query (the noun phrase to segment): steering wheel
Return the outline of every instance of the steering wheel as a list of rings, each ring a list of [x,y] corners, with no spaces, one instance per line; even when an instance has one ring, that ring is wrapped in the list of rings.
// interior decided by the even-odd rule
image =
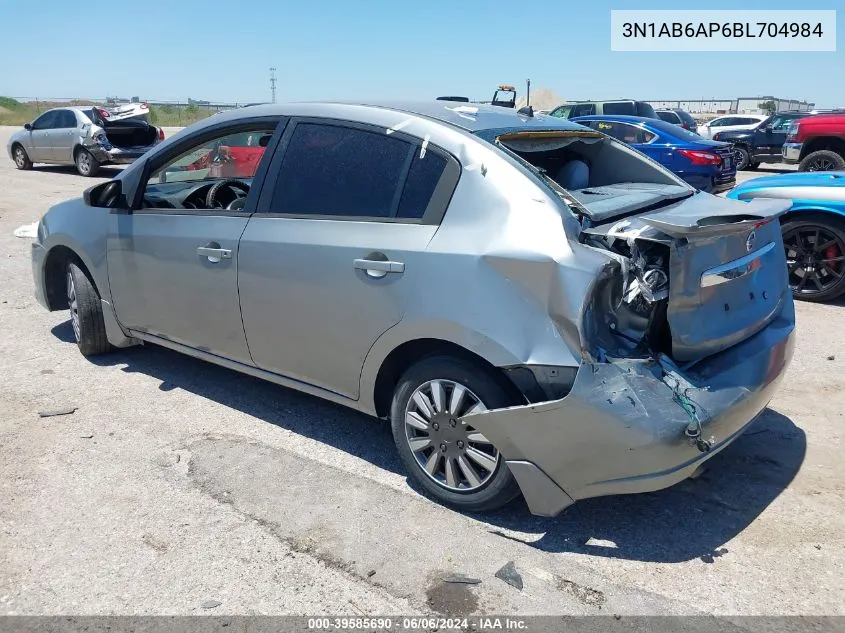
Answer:
[[[217,182],[210,188],[206,196],[206,207],[210,209],[221,207],[223,206],[217,204],[217,197],[221,190],[225,187],[231,190],[239,190],[245,194],[249,193],[250,186],[237,179],[226,179]],[[239,195],[234,191],[235,198],[226,208],[228,209],[244,197]]]

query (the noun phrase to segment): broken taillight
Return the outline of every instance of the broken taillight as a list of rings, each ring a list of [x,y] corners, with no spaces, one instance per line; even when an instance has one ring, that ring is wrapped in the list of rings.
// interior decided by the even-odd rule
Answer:
[[[709,152],[704,151],[680,149],[677,153],[687,158],[695,165],[717,165],[723,161],[719,155]]]

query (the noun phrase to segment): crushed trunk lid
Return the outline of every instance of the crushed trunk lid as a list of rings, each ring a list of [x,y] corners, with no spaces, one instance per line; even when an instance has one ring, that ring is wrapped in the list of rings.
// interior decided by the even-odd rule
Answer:
[[[666,299],[666,316],[671,334],[671,353],[676,362],[693,362],[731,347],[761,330],[779,314],[789,291],[786,263],[779,222],[775,220],[792,206],[789,200],[757,200],[741,205],[729,200],[704,194],[698,194],[660,209],[583,229],[587,243],[614,252],[632,255],[625,265],[625,286],[621,296],[626,300],[634,290],[651,303]],[[668,251],[668,265],[663,265],[664,278],[648,271],[641,252],[661,243]],[[669,282],[655,285],[652,281]]]

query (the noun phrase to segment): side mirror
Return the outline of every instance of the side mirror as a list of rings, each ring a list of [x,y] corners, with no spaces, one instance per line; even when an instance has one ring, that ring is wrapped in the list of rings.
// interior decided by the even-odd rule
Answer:
[[[102,208],[108,208],[128,210],[129,206],[125,196],[122,190],[122,182],[119,180],[114,180],[96,185],[85,190],[83,194],[83,200],[87,206]]]
[[[28,131],[30,131],[34,128],[33,127],[31,123],[27,123],[24,125],[24,129]]]

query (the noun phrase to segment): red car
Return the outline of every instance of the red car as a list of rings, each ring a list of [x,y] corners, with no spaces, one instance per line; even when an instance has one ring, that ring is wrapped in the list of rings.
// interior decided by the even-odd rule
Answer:
[[[216,146],[187,166],[187,170],[191,171],[205,169],[209,169],[208,177],[245,178],[251,178],[255,173],[265,150],[269,135],[264,135],[260,137],[254,133],[246,133],[227,141],[226,145]]]
[[[792,123],[782,150],[783,162],[789,164],[799,163],[799,171],[834,171],[845,170],[845,112],[840,113],[818,115],[801,118]]]

